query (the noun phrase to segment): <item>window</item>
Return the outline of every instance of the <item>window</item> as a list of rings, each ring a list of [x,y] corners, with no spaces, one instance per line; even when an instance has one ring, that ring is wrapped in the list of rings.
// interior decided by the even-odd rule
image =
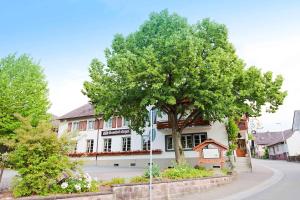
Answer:
[[[193,148],[193,144],[192,135],[185,135],[181,136],[181,141],[183,149],[191,149]]]
[[[128,127],[129,125],[129,120],[125,118],[123,118],[123,125],[124,127]]]
[[[105,122],[105,127],[110,129],[111,127],[112,129],[112,118],[109,118],[111,119],[107,119],[109,120]]]
[[[173,145],[173,140],[172,136],[167,136],[166,141],[167,146],[167,150],[174,150]]]
[[[88,120],[88,130],[94,130],[95,122],[95,120]]]
[[[107,138],[105,139],[104,140],[104,147],[103,151],[106,152],[111,152],[111,142],[112,142],[111,138]]]
[[[194,147],[203,142],[207,139],[207,133],[196,133],[194,134],[185,134],[181,136],[181,140],[182,146],[184,150],[190,150]],[[166,138],[166,150],[169,151],[174,150],[174,145],[173,140],[171,135],[167,135]]]
[[[92,140],[87,140],[87,145],[86,152],[89,153],[93,152],[94,140],[90,139]]]
[[[145,150],[150,150],[150,140],[148,136],[142,136],[142,149]]]
[[[194,144],[192,145],[196,146],[201,143],[205,141],[207,138],[207,134],[206,133],[203,133],[199,134],[195,134],[193,135],[194,139],[193,137],[194,141]]]
[[[122,151],[130,151],[131,149],[131,138],[129,137],[123,137],[122,140]]]
[[[75,130],[79,130],[79,122],[77,121],[78,122],[73,122],[72,128],[73,132]]]

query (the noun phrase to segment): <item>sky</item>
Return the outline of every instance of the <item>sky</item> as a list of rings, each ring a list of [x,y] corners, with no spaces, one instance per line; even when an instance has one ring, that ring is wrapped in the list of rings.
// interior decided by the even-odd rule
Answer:
[[[276,74],[281,74],[285,78],[283,89],[289,91],[284,103],[275,114],[264,114],[258,119],[261,125],[260,131],[270,131],[291,128],[294,110],[300,109],[300,80],[299,76],[300,40],[300,1],[268,0],[196,0],[154,0],[150,1],[134,0],[123,1],[119,0],[29,0],[0,0],[0,58],[12,53],[19,55],[24,53],[28,54],[44,68],[44,72],[47,78],[49,89],[49,97],[52,104],[49,112],[59,116],[64,114],[88,102],[87,98],[81,92],[83,81],[89,80],[88,71],[89,64],[93,58],[98,58],[105,63],[104,49],[109,47],[115,34],[119,33],[126,35],[137,30],[140,25],[146,20],[151,12],[158,12],[164,9],[168,9],[170,13],[175,12],[184,17],[192,24],[204,18],[210,18],[216,22],[225,24],[229,31],[230,40],[234,45],[240,58],[244,60],[247,66],[255,65],[264,71],[272,71]]]

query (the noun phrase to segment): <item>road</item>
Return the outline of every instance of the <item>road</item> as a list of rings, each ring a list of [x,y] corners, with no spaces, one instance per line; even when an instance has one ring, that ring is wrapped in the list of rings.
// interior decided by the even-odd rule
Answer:
[[[244,199],[251,200],[293,200],[300,199],[300,163],[294,163],[283,161],[266,161],[260,163],[264,165],[277,170],[282,173],[283,176],[281,180],[277,183],[261,192],[254,194],[249,197]]]
[[[254,159],[252,160],[253,166],[253,172],[239,174],[236,180],[229,184],[200,193],[197,194],[187,195],[179,199],[192,200],[208,200],[206,199],[215,200],[291,200],[296,200],[300,199],[300,163],[292,163],[284,161],[258,160]]]

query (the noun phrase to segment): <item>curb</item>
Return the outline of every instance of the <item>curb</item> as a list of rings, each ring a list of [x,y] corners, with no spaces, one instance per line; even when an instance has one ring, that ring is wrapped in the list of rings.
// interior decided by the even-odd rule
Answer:
[[[224,198],[218,199],[219,200],[239,200],[247,198],[259,193],[265,190],[278,183],[284,176],[284,174],[280,171],[276,169],[263,165],[264,167],[270,169],[273,173],[272,177],[257,185],[247,190],[231,195]]]

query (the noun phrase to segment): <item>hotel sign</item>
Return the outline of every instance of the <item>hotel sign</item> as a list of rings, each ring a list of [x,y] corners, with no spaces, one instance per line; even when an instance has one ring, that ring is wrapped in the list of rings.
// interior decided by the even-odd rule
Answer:
[[[114,130],[110,130],[102,131],[102,134],[100,135],[104,136],[108,136],[121,135],[126,135],[131,134],[131,130],[129,129],[118,129]]]

